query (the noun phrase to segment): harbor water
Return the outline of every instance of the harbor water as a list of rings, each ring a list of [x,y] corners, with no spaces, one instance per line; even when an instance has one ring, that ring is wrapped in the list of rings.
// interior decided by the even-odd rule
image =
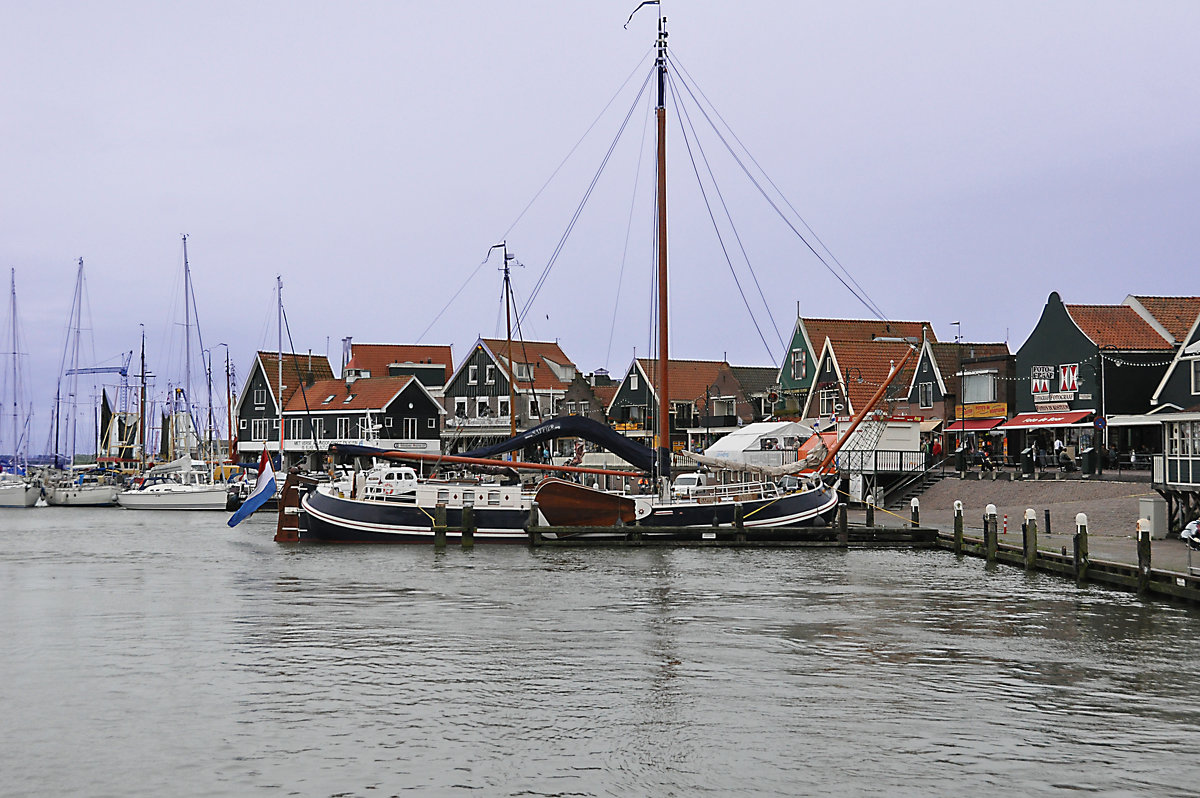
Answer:
[[[269,514],[229,530],[221,513],[35,508],[0,513],[0,795],[177,796],[305,795],[310,796],[461,795],[567,796],[822,795],[1197,795],[1200,787],[1200,610],[1019,571],[937,551],[665,549],[543,550],[522,547],[275,545]]]

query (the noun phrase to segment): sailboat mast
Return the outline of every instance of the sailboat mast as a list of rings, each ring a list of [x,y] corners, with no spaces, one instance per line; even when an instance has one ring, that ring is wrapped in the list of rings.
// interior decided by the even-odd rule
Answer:
[[[227,450],[228,462],[232,464],[236,462],[232,448],[233,434],[232,429],[232,398],[231,377],[229,349],[226,345],[226,360],[225,369],[227,396]]]
[[[277,274],[277,292],[278,306],[277,310],[278,316],[277,324],[278,346],[278,378],[276,399],[278,414],[279,463],[281,468],[283,467],[282,454],[283,426],[283,354],[282,343],[283,321],[282,286],[281,276]]]
[[[18,349],[17,340],[16,303],[15,282],[15,267],[10,267],[10,300],[12,347],[12,376],[13,396],[12,425],[12,444],[13,450],[12,469],[16,472],[18,449],[18,412],[19,392],[17,380],[18,373],[17,360],[17,353]]]
[[[510,437],[516,437],[516,421],[515,388],[514,384],[516,375],[515,366],[513,362],[512,347],[511,310],[511,291],[509,261],[509,257],[506,246],[506,242],[502,242],[504,285],[506,312],[506,327],[507,355],[509,376],[508,380],[509,396]]]
[[[139,422],[138,428],[139,432],[140,470],[144,472],[146,467],[146,400],[147,396],[145,354],[145,334],[143,325],[141,340],[140,367]]]
[[[187,254],[187,235],[183,234],[184,283],[185,327],[185,366],[184,395],[185,407],[190,421],[190,404],[192,396],[190,378],[191,363],[190,356],[190,312],[191,308],[190,289],[190,271]],[[174,444],[175,423],[172,423],[172,444]],[[190,458],[190,439],[187,443],[187,449]],[[177,406],[173,410],[174,414],[178,412]]]
[[[657,130],[657,191],[658,263],[657,267],[659,368],[658,383],[659,392],[658,413],[658,472],[660,477],[670,478],[670,454],[671,450],[670,433],[668,369],[669,362],[668,307],[667,198],[666,193],[666,127],[665,94],[667,33],[666,28],[666,18],[660,15],[657,45],[658,98],[656,110]]]

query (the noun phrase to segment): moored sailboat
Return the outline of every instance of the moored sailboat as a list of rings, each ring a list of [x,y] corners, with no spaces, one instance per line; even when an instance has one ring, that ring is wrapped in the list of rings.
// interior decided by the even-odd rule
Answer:
[[[11,367],[5,381],[12,394],[4,397],[5,409],[10,411],[11,425],[6,425],[12,436],[5,442],[0,431],[0,446],[7,444],[11,449],[6,463],[0,462],[0,507],[34,507],[41,495],[41,487],[28,474],[27,460],[28,436],[28,405],[22,408],[22,388],[20,361],[21,353],[15,283],[15,267],[10,272],[10,323],[7,327],[11,337],[9,351],[4,353],[11,358]]]

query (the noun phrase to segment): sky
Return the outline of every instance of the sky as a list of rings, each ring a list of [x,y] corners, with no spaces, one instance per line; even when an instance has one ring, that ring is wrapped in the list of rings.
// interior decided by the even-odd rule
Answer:
[[[1070,303],[1119,303],[1129,294],[1196,295],[1200,203],[1200,4],[1184,2],[723,2],[667,0],[629,17],[637,2],[4,2],[0,2],[0,266],[15,269],[25,382],[39,429],[46,426],[63,356],[77,260],[84,258],[90,316],[80,365],[111,365],[139,349],[142,331],[157,388],[182,380],[182,234],[186,235],[203,347],[214,351],[221,393],[226,348],[239,381],[248,372],[255,350],[276,348],[276,277],[281,278],[293,349],[328,355],[340,367],[341,341],[452,344],[457,365],[477,337],[504,336],[499,258],[488,250],[503,240],[520,264],[511,277],[526,339],[557,340],[581,370],[624,372],[632,357],[652,352],[652,127],[646,100],[634,101],[649,70],[659,8],[667,16],[675,100],[667,99],[671,357],[777,365],[796,316],[873,317],[930,321],[942,340],[1008,341],[1014,352],[1032,330],[1051,290]],[[769,204],[704,120],[724,120],[723,135],[772,198]],[[826,262],[816,258],[771,206],[796,210],[815,235],[786,213]],[[571,222],[611,144],[612,153],[576,221]]]

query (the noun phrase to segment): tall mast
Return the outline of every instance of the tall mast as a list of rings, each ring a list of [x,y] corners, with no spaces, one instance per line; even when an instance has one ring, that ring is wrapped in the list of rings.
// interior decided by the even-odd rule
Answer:
[[[278,384],[276,399],[278,414],[278,435],[279,445],[278,452],[280,467],[283,468],[282,453],[283,427],[283,354],[282,343],[283,321],[282,288],[281,276],[277,275],[277,307],[278,318],[277,322],[278,348]]]
[[[667,197],[666,192],[666,124],[665,101],[666,61],[667,39],[666,18],[660,15],[657,48],[658,91],[656,112],[657,128],[657,197],[658,263],[657,267],[659,368],[658,383],[659,394],[658,411],[658,473],[660,477],[670,478],[670,455],[671,451],[669,405],[668,368],[669,364],[668,309]]]
[[[232,442],[233,438],[232,429],[232,400],[231,377],[229,348],[226,344],[226,361],[225,368],[227,395],[227,450],[228,462],[232,463],[236,462],[232,452]]]
[[[510,437],[516,437],[516,421],[515,390],[514,384],[516,374],[512,351],[511,308],[511,291],[509,261],[510,257],[507,251],[506,242],[502,242],[504,285],[506,312],[506,330],[508,366],[509,376],[508,380],[509,396]]]
[[[139,423],[139,444],[141,469],[144,473],[146,466],[146,400],[147,396],[145,354],[145,334],[143,325],[141,337],[140,370]]]
[[[192,396],[190,378],[190,369],[191,365],[190,354],[190,312],[191,308],[190,291],[190,270],[187,255],[187,235],[183,234],[184,284],[185,326],[185,369],[184,392],[185,409],[187,410],[189,420],[191,419],[190,404]],[[175,424],[172,423],[172,445],[174,445]],[[190,442],[188,442],[187,449],[190,458]],[[177,413],[177,407],[172,410]]]
[[[15,276],[15,267],[10,267],[10,300],[12,347],[12,376],[13,396],[12,425],[12,467],[14,472],[16,471],[18,450],[18,398],[19,392],[17,380],[18,369],[17,364],[17,332],[16,309]]]

